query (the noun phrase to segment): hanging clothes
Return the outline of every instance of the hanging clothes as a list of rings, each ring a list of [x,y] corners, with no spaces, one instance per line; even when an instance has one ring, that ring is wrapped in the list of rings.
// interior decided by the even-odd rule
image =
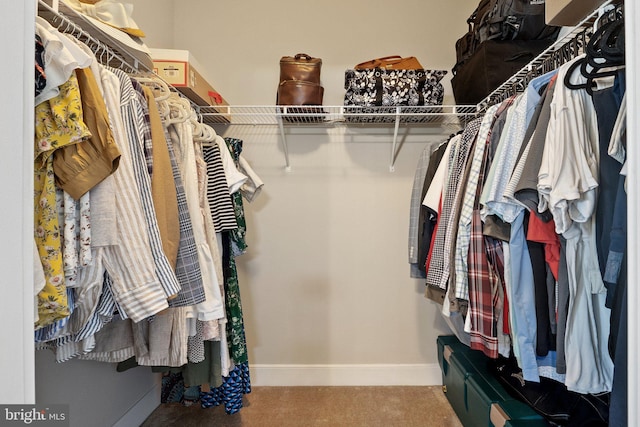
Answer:
[[[220,232],[232,230],[238,227],[229,188],[225,174],[219,147],[217,143],[203,146],[203,157],[206,164],[208,179],[206,194],[209,204],[216,207],[212,212],[212,218],[216,231]]]
[[[463,135],[474,135],[467,147],[461,145],[462,139],[452,139],[440,166],[425,191],[424,204],[438,214],[427,260],[426,296],[442,305],[443,315],[461,341],[493,358],[513,356],[525,381],[538,382],[542,376],[564,383],[568,390],[584,394],[598,394],[612,392],[614,373],[622,385],[626,361],[620,356],[620,365],[613,363],[623,311],[608,311],[624,298],[624,221],[620,212],[624,210],[624,148],[620,141],[624,70],[606,71],[604,80],[596,73],[583,75],[584,68],[573,66],[583,58],[577,58],[556,70],[531,80],[523,93],[514,97],[500,113],[498,104],[489,107],[480,124],[472,123],[465,126]],[[460,313],[465,326],[462,332],[453,313]],[[624,402],[624,393],[618,388],[616,402]],[[466,302],[467,312],[455,311]]]
[[[39,320],[35,327],[41,327],[54,322],[69,315],[62,257],[62,243],[60,237],[60,227],[57,210],[55,179],[52,154],[58,148],[90,138],[90,131],[82,121],[82,113],[79,89],[76,76],[72,74],[68,81],[60,87],[57,96],[36,106],[35,173],[34,181],[35,207],[36,207],[34,228],[37,247],[44,270],[46,281],[43,289],[40,293],[38,306]]]
[[[556,85],[550,122],[539,178],[538,189],[541,194],[541,211],[548,206],[554,218],[556,229],[566,240],[567,267],[569,275],[569,305],[565,341],[565,351],[567,362],[566,384],[569,389],[583,393],[610,391],[613,372],[613,364],[608,354],[602,351],[609,336],[609,314],[604,305],[606,292],[600,271],[594,239],[595,223],[593,216],[597,196],[599,156],[597,120],[593,103],[586,91],[573,91],[563,85]],[[562,81],[571,68],[571,62],[558,71],[558,80]],[[575,70],[569,78],[580,84],[586,80]],[[577,363],[569,363],[574,357]]]
[[[253,202],[265,184],[241,155],[242,141],[219,138],[211,128],[199,123],[191,106],[154,77],[129,76],[122,70],[101,66],[92,51],[77,38],[58,33],[48,22],[38,17],[35,61],[36,83],[35,230],[34,249],[38,254],[33,287],[37,291],[36,348],[52,350],[59,363],[74,358],[117,363],[119,371],[142,365],[158,370],[181,369],[188,386],[181,393],[185,401],[200,399],[200,385],[208,382],[231,414],[240,410],[243,394],[250,392],[247,350],[235,259],[246,250],[242,197]]]
[[[424,218],[422,214],[422,204],[428,184],[425,186],[425,180],[431,180],[438,164],[432,165],[431,162],[433,151],[441,146],[448,141],[445,141],[437,145],[430,144],[424,148],[418,160],[412,189],[412,193],[410,205],[408,246],[408,256],[410,267],[410,276],[414,278],[426,278],[426,272],[424,266],[425,260],[420,261],[420,245],[421,239],[424,229]]]
[[[226,333],[228,337],[230,355],[235,365],[232,371],[224,377],[222,385],[200,395],[203,407],[211,407],[224,404],[226,412],[230,414],[236,413],[242,408],[242,396],[251,392],[248,357],[242,309],[235,257],[246,251],[247,245],[244,239],[246,232],[246,225],[240,186],[231,184],[231,188],[235,190],[232,194],[238,229],[223,232],[223,257],[225,268],[225,287],[227,322]],[[229,171],[229,168],[234,168],[240,157],[242,150],[242,140],[231,138],[226,138],[222,141],[225,145],[217,141],[220,151],[224,150],[231,155],[232,163],[227,163],[225,171],[228,177],[239,177],[241,182],[245,180],[237,172]],[[233,183],[233,179],[229,182]]]

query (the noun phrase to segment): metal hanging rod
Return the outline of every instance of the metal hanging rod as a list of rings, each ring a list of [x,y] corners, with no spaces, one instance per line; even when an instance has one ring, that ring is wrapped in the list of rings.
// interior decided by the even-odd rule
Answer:
[[[153,72],[146,65],[134,58],[130,60],[126,59],[127,55],[123,53],[116,48],[106,44],[90,34],[63,11],[56,9],[43,0],[38,0],[38,15],[47,21],[61,33],[70,34],[88,46],[102,64],[121,69],[128,73]]]

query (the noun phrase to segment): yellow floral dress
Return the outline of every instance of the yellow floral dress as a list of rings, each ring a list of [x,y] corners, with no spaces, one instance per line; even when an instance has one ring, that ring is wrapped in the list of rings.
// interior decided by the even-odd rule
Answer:
[[[37,105],[35,109],[34,207],[34,231],[36,244],[45,274],[46,284],[38,296],[38,309],[39,319],[35,325],[36,329],[52,323],[69,315],[63,263],[61,232],[56,202],[56,188],[52,154],[58,148],[85,140],[92,136],[82,119],[81,97],[77,79],[74,72],[68,81],[59,87],[59,94],[54,98]]]

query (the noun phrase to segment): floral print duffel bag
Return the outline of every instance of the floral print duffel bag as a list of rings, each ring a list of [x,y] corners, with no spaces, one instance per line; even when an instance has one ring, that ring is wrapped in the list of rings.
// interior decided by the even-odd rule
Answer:
[[[344,106],[372,107],[379,106],[385,107],[398,106],[419,106],[442,105],[444,94],[444,89],[441,83],[442,78],[447,74],[446,70],[403,69],[397,70],[378,68],[360,70],[348,69],[345,73],[345,92]]]

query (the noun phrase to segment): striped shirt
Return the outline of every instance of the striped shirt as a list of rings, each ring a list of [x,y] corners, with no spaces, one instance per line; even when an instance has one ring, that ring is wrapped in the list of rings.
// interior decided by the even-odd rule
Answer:
[[[167,296],[155,272],[154,260],[152,255],[137,183],[134,177],[133,163],[120,109],[120,81],[114,72],[104,69],[102,76],[106,102],[114,132],[114,136],[122,153],[118,169],[113,175],[116,194],[117,245],[105,247],[105,268],[113,280],[112,293],[126,314],[134,321],[139,321],[168,307]]]
[[[206,163],[208,182],[206,192],[207,197],[211,210],[211,215],[216,231],[221,232],[237,229],[238,227],[228,187],[219,147],[216,143],[211,145],[203,145],[203,156]]]
[[[129,144],[129,153],[132,159],[132,164],[146,223],[148,238],[156,268],[156,273],[167,297],[177,294],[180,290],[180,285],[171,266],[162,249],[162,245],[151,193],[151,180],[149,174],[149,168],[144,151],[151,137],[150,122],[144,118],[148,116],[145,95],[136,91],[129,76],[120,70],[112,70],[120,80],[121,88],[121,113]]]

